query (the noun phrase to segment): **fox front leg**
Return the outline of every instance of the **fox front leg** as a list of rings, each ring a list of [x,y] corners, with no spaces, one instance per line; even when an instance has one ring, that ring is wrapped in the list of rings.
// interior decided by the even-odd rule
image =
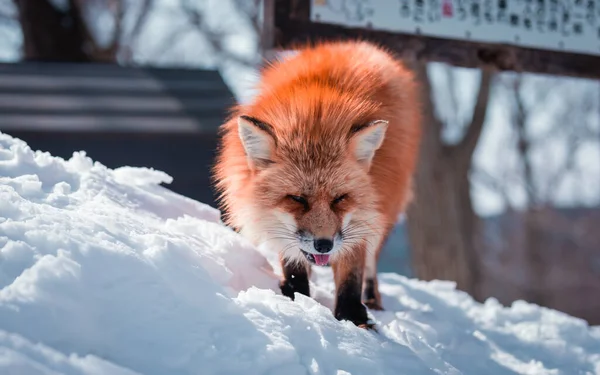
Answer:
[[[310,297],[308,266],[294,262],[288,262],[285,258],[280,258],[283,274],[283,280],[281,280],[279,284],[282,294],[294,300],[294,293],[296,292]]]
[[[334,315],[338,320],[347,320],[351,321],[356,325],[363,328],[374,329],[374,324],[369,321],[366,307],[362,302],[362,286],[365,248],[357,248],[352,255],[348,255],[343,259],[336,261],[332,265],[336,287],[336,299]]]

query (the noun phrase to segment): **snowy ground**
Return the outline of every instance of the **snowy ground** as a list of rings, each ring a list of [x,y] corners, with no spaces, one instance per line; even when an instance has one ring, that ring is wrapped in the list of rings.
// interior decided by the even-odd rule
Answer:
[[[12,374],[411,374],[552,374],[600,374],[600,330],[564,314],[519,302],[507,309],[492,300],[481,306],[446,282],[425,283],[389,273],[381,274],[381,289],[387,311],[373,314],[379,325],[379,334],[356,328],[350,323],[336,321],[331,312],[333,286],[329,269],[318,269],[312,281],[316,300],[299,296],[294,303],[280,295],[276,285],[279,271],[274,256],[263,249],[257,249],[219,223],[217,210],[173,193],[158,185],[171,179],[160,171],[124,167],[113,171],[79,153],[67,161],[30,150],[26,144],[0,132],[0,374]]]

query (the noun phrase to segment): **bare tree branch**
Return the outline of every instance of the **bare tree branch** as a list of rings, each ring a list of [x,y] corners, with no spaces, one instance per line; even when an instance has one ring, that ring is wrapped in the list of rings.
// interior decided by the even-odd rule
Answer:
[[[129,44],[135,41],[139,35],[147,19],[148,15],[150,11],[153,7],[155,3],[155,0],[143,0],[140,13],[130,33],[129,40]]]
[[[88,24],[85,19],[84,12],[84,8],[86,5],[86,0],[69,0],[69,6],[72,13],[77,15],[76,19],[80,22],[79,26],[86,40],[87,46],[86,53],[90,56],[92,60],[99,61],[115,61],[117,52],[119,51],[123,30],[122,25],[125,12],[124,9],[123,0],[111,0],[110,5],[115,21],[115,26],[108,47],[100,47],[91,32]]]
[[[169,55],[171,49],[177,46],[177,42],[183,39],[183,35],[190,32],[189,28],[185,26],[181,26],[176,29],[170,33],[170,35],[160,43],[158,48],[155,49],[160,52],[161,55]]]
[[[202,34],[211,47],[214,52],[220,55],[221,59],[228,60],[249,67],[257,67],[257,62],[245,57],[237,55],[229,51],[224,47],[223,42],[224,37],[227,36],[227,32],[215,32],[208,27],[205,21],[205,15],[196,9],[186,1],[181,1],[181,5],[188,17],[188,21]]]
[[[471,174],[475,180],[479,180],[482,184],[495,191],[502,197],[503,202],[508,209],[511,210],[513,209],[512,203],[509,198],[509,195],[507,191],[507,186],[504,181],[501,181],[497,178],[493,176],[483,168],[475,167],[475,165],[472,169]]]
[[[490,69],[485,68],[481,70],[481,78],[478,92],[471,121],[466,129],[463,139],[455,146],[451,147],[453,151],[460,160],[462,164],[468,166],[472,156],[476,147],[484,125],[487,113],[488,105],[492,82],[494,74]]]
[[[259,13],[260,7],[262,0],[235,0],[235,3],[238,9],[243,9],[250,21],[255,32],[259,34],[262,28],[260,21]]]
[[[514,115],[514,124],[517,134],[517,149],[523,169],[524,187],[526,191],[527,199],[527,203],[530,208],[537,206],[540,202],[537,186],[536,186],[533,173],[533,167],[530,155],[531,141],[527,133],[528,116],[530,112],[525,108],[522,89],[523,84],[521,75],[519,75],[512,86],[514,100],[516,108]]]
[[[113,30],[113,34],[111,38],[111,42],[106,49],[105,47],[106,53],[110,54],[114,56],[116,55],[120,47],[123,30],[123,19],[125,14],[124,9],[123,0],[111,0],[110,6],[113,10],[115,21],[115,26]]]
[[[577,138],[571,136],[568,140],[568,149],[566,157],[564,162],[556,171],[550,178],[546,184],[546,189],[543,200],[546,202],[549,202],[560,184],[565,177],[567,173],[573,169],[575,164],[576,158],[575,160],[576,151],[580,143]]]

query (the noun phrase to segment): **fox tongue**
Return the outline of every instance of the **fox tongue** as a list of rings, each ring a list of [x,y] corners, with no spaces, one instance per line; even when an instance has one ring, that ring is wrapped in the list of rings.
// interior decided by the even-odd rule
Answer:
[[[320,266],[323,266],[328,264],[329,258],[331,256],[327,255],[319,255],[313,254],[313,258],[314,258],[316,264]]]

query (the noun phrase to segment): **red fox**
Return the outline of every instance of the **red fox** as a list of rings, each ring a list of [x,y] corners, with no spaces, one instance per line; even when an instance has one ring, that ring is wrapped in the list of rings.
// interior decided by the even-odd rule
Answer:
[[[368,321],[367,308],[382,309],[377,280],[377,263],[382,245],[412,197],[412,182],[421,136],[420,91],[413,74],[383,48],[366,41],[339,41],[303,46],[296,55],[271,64],[262,71],[256,96],[252,103],[234,106],[231,115],[221,128],[221,142],[217,154],[213,175],[225,223],[235,228],[257,245],[265,243],[280,254],[283,276],[280,285],[281,293],[293,300],[295,292],[309,296],[310,265],[331,265],[336,286],[335,317],[339,320],[349,320],[361,327],[372,328]]]

